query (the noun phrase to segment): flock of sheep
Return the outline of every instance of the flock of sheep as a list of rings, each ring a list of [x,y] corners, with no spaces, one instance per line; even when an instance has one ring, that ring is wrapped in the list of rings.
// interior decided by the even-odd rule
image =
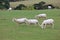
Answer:
[[[19,24],[24,23],[28,25],[32,24],[37,25],[37,24],[43,29],[45,29],[47,25],[51,25],[52,28],[54,28],[54,20],[52,19],[47,19],[47,15],[44,13],[42,14],[40,14],[36,15],[34,19],[22,18],[17,18],[19,19],[13,18],[13,20],[11,21],[18,23]],[[40,26],[39,22],[37,18],[40,18],[38,19],[42,18],[46,19],[44,20],[43,21]]]

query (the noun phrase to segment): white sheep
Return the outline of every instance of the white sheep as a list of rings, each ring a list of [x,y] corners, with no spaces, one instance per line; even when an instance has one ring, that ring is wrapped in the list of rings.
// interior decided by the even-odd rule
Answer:
[[[52,19],[46,19],[48,20],[44,20],[41,25],[40,25],[42,29],[45,29],[47,25],[51,25],[53,29],[54,27],[54,20]]]
[[[8,10],[10,10],[8,11],[12,10],[11,6]]]
[[[48,5],[48,9],[51,9],[53,7],[49,6]]]
[[[18,24],[25,23],[25,19],[27,18],[17,18],[19,19],[13,18],[13,20],[11,21],[18,23]]]
[[[45,13],[41,14],[39,14],[34,17],[36,18],[45,18],[46,20],[47,17]]]
[[[36,24],[34,25],[38,24],[40,27],[40,25],[37,19],[27,19],[25,20],[26,24],[30,25],[28,24]]]

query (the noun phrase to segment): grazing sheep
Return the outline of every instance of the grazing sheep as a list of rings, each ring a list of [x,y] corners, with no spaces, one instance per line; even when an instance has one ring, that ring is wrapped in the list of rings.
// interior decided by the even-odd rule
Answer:
[[[13,18],[13,20],[11,21],[18,23],[18,24],[25,23],[25,19],[27,18],[18,18],[20,19]]]
[[[40,25],[37,19],[27,19],[25,20],[26,24],[30,25],[28,24],[36,24],[34,25],[38,24],[40,27]]]
[[[36,18],[45,18],[46,19],[47,18],[45,13],[41,14],[39,14],[34,17]]]
[[[44,20],[41,25],[42,30],[44,28],[45,29],[47,25],[51,25],[53,29],[54,27],[54,20],[52,19],[46,19],[48,20]]]

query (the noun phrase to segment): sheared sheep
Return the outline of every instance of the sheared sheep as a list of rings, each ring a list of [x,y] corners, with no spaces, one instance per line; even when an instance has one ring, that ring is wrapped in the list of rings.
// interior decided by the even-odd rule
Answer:
[[[45,18],[46,20],[47,17],[45,13],[41,14],[39,14],[34,17],[36,18]]]
[[[13,20],[11,21],[18,23],[18,24],[25,23],[25,19],[27,18],[17,18],[19,19],[13,18]]]
[[[47,25],[51,25],[53,29],[54,27],[54,20],[52,19],[46,19],[48,20],[44,20],[41,25],[40,25],[42,29],[45,29]]]
[[[34,25],[38,24],[40,27],[40,25],[37,19],[27,19],[25,20],[26,24],[30,25],[28,24],[36,24]]]

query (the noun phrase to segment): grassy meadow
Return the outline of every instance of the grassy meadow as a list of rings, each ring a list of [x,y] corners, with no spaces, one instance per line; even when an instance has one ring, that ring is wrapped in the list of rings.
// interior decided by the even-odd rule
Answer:
[[[14,10],[10,11],[6,10],[2,11],[0,9],[0,40],[60,40],[60,9],[52,9],[48,10],[28,10],[30,11],[26,10]],[[35,14],[36,15],[42,13],[46,13],[48,18],[53,18],[55,21],[54,25],[55,24],[54,29],[50,28],[52,27],[48,27],[44,30],[41,29],[40,26],[36,25],[38,26],[32,25],[28,25],[28,26],[25,24],[19,24],[17,27],[16,23],[12,22],[12,19],[15,18],[27,17],[28,18],[34,18]],[[41,24],[42,20],[43,19],[39,19],[39,23]]]

